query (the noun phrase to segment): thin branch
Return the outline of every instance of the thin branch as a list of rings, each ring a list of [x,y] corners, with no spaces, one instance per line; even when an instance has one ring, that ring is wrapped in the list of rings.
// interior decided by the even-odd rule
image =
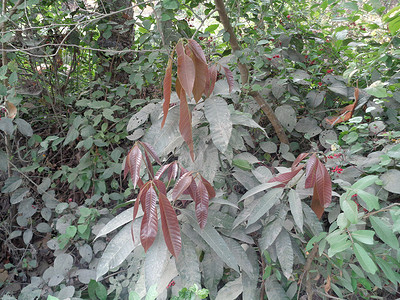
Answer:
[[[317,254],[318,250],[318,244],[316,243],[315,242],[314,246],[307,259],[303,272],[300,277],[298,292],[297,296],[297,300],[299,300],[300,293],[301,289],[301,287],[304,277],[306,277],[306,290],[308,297],[308,299],[312,299],[312,292],[311,283],[308,277],[308,274],[311,268],[312,263]]]
[[[214,9],[209,13],[209,14],[202,19],[200,24],[197,28],[195,32],[192,36],[191,38],[193,39],[197,34],[200,29],[203,25],[206,20],[213,14],[218,10]]]
[[[17,2],[9,12],[8,18],[11,18],[12,14],[13,16],[17,10],[18,6],[25,0],[18,0]],[[4,17],[6,12],[5,9],[6,1],[3,1],[3,11],[2,13]],[[0,24],[0,31],[2,31],[4,29],[6,22],[4,22]]]

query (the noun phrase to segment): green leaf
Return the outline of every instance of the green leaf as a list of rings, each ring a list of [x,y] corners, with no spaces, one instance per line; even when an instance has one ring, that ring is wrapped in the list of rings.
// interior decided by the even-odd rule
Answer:
[[[348,238],[347,234],[343,234],[341,230],[336,230],[327,236],[326,239],[330,245],[330,247],[328,251],[328,256],[331,257],[338,253],[339,253],[351,247],[351,243],[348,239]]]
[[[396,236],[395,235],[391,230],[391,226],[380,218],[375,216],[372,216],[368,219],[370,219],[371,224],[377,235],[381,240],[391,247],[395,249],[399,249],[399,243]]]
[[[400,160],[400,144],[398,144],[396,145],[390,149],[387,153],[388,156],[395,159]]]
[[[200,229],[199,225],[198,225],[197,221],[191,212],[187,212],[185,215],[187,216],[193,228],[207,243],[215,252],[228,266],[236,271],[240,271],[239,270],[235,257],[225,242],[220,235],[212,226],[209,221],[203,229]]]
[[[163,0],[163,4],[162,4],[165,9],[171,10],[178,9],[179,7],[179,3],[177,1],[173,0]]]
[[[215,31],[219,26],[219,24],[211,24],[213,25],[210,25],[203,31],[206,32],[214,33]]]
[[[67,228],[65,233],[69,238],[73,238],[75,235],[77,231],[77,227],[76,226],[72,226],[72,225]]]
[[[393,283],[400,282],[400,281],[394,270],[392,268],[390,264],[381,258],[380,257],[376,257],[376,262],[382,270],[387,278]]]
[[[238,167],[243,170],[247,171],[252,170],[252,163],[251,165],[248,161],[241,159],[234,159],[232,162],[233,165]]]
[[[358,189],[363,190],[367,187],[375,183],[375,182],[378,178],[378,176],[374,175],[369,175],[360,179],[351,186],[352,189]]]
[[[371,95],[376,97],[379,98],[383,98],[388,96],[386,90],[386,88],[384,88],[384,83],[383,83],[380,81],[376,81],[373,83],[368,87],[364,89],[364,91]]]
[[[283,226],[282,221],[279,217],[266,226],[262,231],[262,235],[259,241],[260,248],[261,250],[265,250],[271,246],[274,242],[278,236],[281,231]]]
[[[399,185],[400,179],[400,171],[396,169],[389,169],[386,173],[382,174],[380,178],[382,180],[384,189],[395,194],[400,194],[400,183]]]
[[[289,299],[286,294],[284,289],[274,277],[275,276],[270,276],[265,282],[265,292],[267,296],[267,298],[272,300],[273,299],[286,300],[290,300]]]
[[[220,97],[215,96],[207,99],[204,104],[204,109],[205,115],[210,125],[210,132],[213,142],[218,149],[223,153],[227,150],[228,144],[231,136],[232,128],[232,123],[230,117],[230,112],[227,104],[225,100]]]
[[[357,243],[354,243],[353,248],[355,254],[358,261],[363,269],[367,272],[374,274],[378,270],[376,265],[374,262],[363,247]]]
[[[27,194],[28,194],[29,190],[28,188],[20,188],[16,190],[15,191],[11,196],[10,202],[11,204],[15,204],[21,202]]]
[[[273,182],[269,183],[265,183],[257,186],[248,191],[240,198],[239,202],[252,196],[262,191],[269,189],[278,185],[282,183],[280,182]]]
[[[1,191],[3,193],[10,193],[16,190],[22,183],[22,179],[18,178],[20,177],[12,176],[14,177],[10,177],[5,181]]]
[[[358,210],[357,205],[354,201],[350,200],[343,200],[341,203],[341,207],[346,217],[352,224],[356,224],[358,221]]]
[[[147,294],[145,300],[154,300],[156,299],[158,295],[157,290],[157,284],[152,284],[154,285],[151,285],[147,292]]]
[[[130,291],[129,294],[129,299],[127,300],[141,300],[141,298],[138,293],[134,291]]]
[[[371,230],[359,230],[351,233],[351,236],[355,239],[365,244],[372,245],[374,240],[373,239],[375,232]]]
[[[283,192],[283,188],[276,188],[269,191],[261,198],[259,202],[254,208],[248,220],[248,226],[256,222],[265,214],[270,210],[273,205],[279,201],[281,196]]]
[[[291,213],[296,224],[302,233],[303,231],[303,210],[301,200],[297,192],[292,189],[290,189],[288,193],[288,197],[290,208]]]
[[[369,211],[376,209],[376,210],[380,209],[379,202],[379,198],[376,196],[362,190],[356,190],[357,194],[366,204]]]
[[[294,255],[291,241],[290,236],[286,230],[282,230],[278,236],[275,243],[277,256],[282,269],[283,273],[288,280],[291,276],[293,271],[293,267]]]

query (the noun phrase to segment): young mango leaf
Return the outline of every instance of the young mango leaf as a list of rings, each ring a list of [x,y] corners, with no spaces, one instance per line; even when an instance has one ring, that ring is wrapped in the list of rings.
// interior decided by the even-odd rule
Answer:
[[[142,203],[142,208],[144,212],[143,219],[142,218],[140,237],[142,245],[146,253],[150,247],[153,243],[156,237],[158,228],[158,221],[156,205],[157,200],[158,196],[152,184],[151,183],[148,190],[146,193],[144,203]]]
[[[202,183],[204,184],[207,190],[209,197],[210,201],[212,199],[216,196],[216,193],[214,189],[210,183],[210,182],[207,181],[204,177],[200,175]]]
[[[193,177],[191,172],[187,172],[181,176],[176,183],[173,189],[172,193],[172,197],[173,201],[175,201],[188,189],[191,184],[193,180]]]
[[[161,165],[161,163],[160,159],[152,146],[148,143],[140,141],[139,144],[144,148],[145,152],[149,153],[157,163]]]
[[[178,220],[176,214],[167,197],[163,193],[159,193],[159,201],[161,220],[162,229],[164,237],[165,242],[171,254],[176,257],[179,255],[182,246],[181,241],[180,229]]]
[[[184,91],[191,97],[193,89],[195,78],[195,66],[193,60],[186,54],[184,49],[183,42],[180,40],[176,46],[177,60],[178,67],[177,65],[177,74],[180,83]]]
[[[208,73],[208,67],[204,53],[199,45],[196,41],[192,40],[188,40],[188,43],[185,50],[191,54],[189,55],[192,59],[194,63],[195,69],[195,79],[193,89],[193,95],[196,102],[200,100],[205,90]]]
[[[307,157],[310,153],[301,153],[295,160],[292,164],[291,169],[292,171],[295,170],[298,165],[299,165],[301,161]]]
[[[127,158],[126,162],[125,169],[128,169],[131,176],[131,178],[134,188],[136,188],[136,186],[140,177],[140,169],[142,158],[142,154],[137,144],[130,151]]]
[[[187,102],[185,90],[184,92],[183,87],[180,92],[180,111],[179,126],[179,130],[184,140],[188,146],[192,160],[193,162],[194,160],[194,150],[192,132],[192,116]]]
[[[232,123],[230,117],[230,112],[227,104],[225,100],[220,97],[213,97],[209,98],[205,101],[204,108],[205,115],[210,125],[210,133],[214,144],[223,154],[227,150],[232,130]]]
[[[212,66],[208,68],[208,73],[206,81],[205,92],[206,97],[209,97],[213,91],[214,89],[217,77],[217,69],[215,65],[212,65]]]
[[[330,176],[327,170],[323,164],[318,160],[317,159],[316,176],[316,180],[315,184],[314,189],[317,190],[318,196],[321,206],[325,208],[329,206],[331,202],[332,196],[332,185]]]
[[[195,40],[191,39],[188,40],[188,45],[190,49],[196,57],[198,59],[202,62],[207,64],[205,55],[201,47]]]
[[[314,212],[318,219],[321,219],[322,216],[324,211],[324,207],[321,205],[321,201],[319,197],[319,195],[316,188],[314,187],[313,191],[313,195],[311,204],[311,208]]]
[[[229,92],[231,93],[234,87],[234,79],[232,71],[228,68],[224,67],[223,68],[228,84],[229,88]]]
[[[163,94],[164,98],[163,109],[163,119],[161,124],[161,128],[163,128],[168,114],[170,103],[171,95],[172,75],[172,58],[170,57],[168,61],[168,62],[164,79],[163,84]]]
[[[316,153],[313,153],[311,157],[308,160],[306,164],[306,175],[305,188],[310,188],[314,187],[316,180],[316,171],[318,162],[318,158],[316,157]]]
[[[207,222],[208,210],[209,198],[209,194],[207,189],[202,180],[197,183],[195,207],[196,217],[200,227],[202,229],[204,228]]]
[[[283,184],[279,184],[275,187],[285,187],[288,182],[296,176],[303,167],[302,165],[298,166],[292,171],[280,174],[279,175],[274,177],[268,181],[268,183],[279,182]]]

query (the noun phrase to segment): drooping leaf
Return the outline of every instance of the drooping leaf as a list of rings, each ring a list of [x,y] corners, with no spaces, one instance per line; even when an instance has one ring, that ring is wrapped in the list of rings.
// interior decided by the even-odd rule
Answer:
[[[329,206],[331,202],[332,198],[332,185],[330,176],[327,170],[323,164],[318,160],[317,159],[316,176],[316,180],[315,184],[314,189],[317,190],[318,196],[321,206],[325,208]]]
[[[234,79],[232,71],[228,68],[224,67],[223,68],[229,87],[229,92],[231,93],[234,87]]]
[[[256,222],[265,214],[270,210],[273,205],[279,201],[281,196],[283,192],[283,188],[278,188],[278,187],[268,191],[260,200],[260,202],[254,207],[253,211],[248,220],[248,225],[250,225]]]
[[[142,154],[138,146],[139,145],[135,145],[130,151],[128,154],[127,161],[129,171],[134,188],[136,188],[136,186],[140,177],[140,167],[142,159]]]
[[[254,270],[252,265],[245,251],[240,244],[236,241],[234,239],[225,237],[224,239],[226,243],[234,255],[238,264],[242,271],[248,275],[248,276],[252,276],[254,274]]]
[[[197,184],[196,195],[196,200],[195,207],[196,217],[200,227],[202,229],[204,228],[207,222],[208,210],[209,198],[209,194],[206,187],[203,182],[203,181],[200,180]]]
[[[265,292],[269,300],[270,299],[289,300],[283,288],[275,278],[275,276],[269,276],[265,282]]]
[[[14,121],[17,125],[18,130],[24,135],[28,137],[32,136],[33,134],[33,130],[30,124],[26,121],[22,119],[18,118],[17,117]]]
[[[375,216],[371,216],[370,219],[371,224],[377,235],[381,240],[391,247],[395,249],[399,249],[399,242],[396,236],[391,229],[391,226],[385,222],[380,218]]]
[[[264,183],[255,187],[248,191],[240,198],[239,202],[244,200],[262,191],[269,189],[273,187],[276,187],[281,184],[277,181],[269,183],[271,182]]]
[[[210,200],[214,198],[216,195],[216,193],[214,189],[210,183],[210,182],[207,181],[204,177],[200,175],[201,176],[201,180],[205,186],[207,190],[209,197]]]
[[[205,116],[210,124],[210,132],[213,142],[218,149],[223,153],[227,150],[232,130],[232,123],[230,117],[230,112],[227,104],[225,100],[219,97],[208,98],[205,102],[204,107]]]
[[[176,45],[177,61],[178,66],[177,69],[177,74],[180,83],[184,91],[191,97],[193,89],[195,78],[195,66],[193,61],[185,52],[182,41],[181,41]]]
[[[246,251],[246,254],[248,258],[249,259],[253,269],[253,273],[249,275],[247,273],[243,273],[242,275],[243,291],[243,295],[242,293],[243,300],[248,300],[259,299],[260,297],[260,291],[257,287],[259,272],[259,268],[258,257],[254,247],[251,246],[250,245]]]
[[[353,249],[357,259],[363,269],[367,272],[374,274],[378,269],[376,265],[372,259],[370,257],[367,252],[360,244],[356,243],[353,244]]]
[[[225,242],[217,231],[213,227],[210,223],[207,223],[205,227],[202,230],[197,223],[195,218],[192,213],[188,212],[185,215],[187,216],[193,228],[206,242],[210,247],[220,258],[224,262],[231,268],[238,272],[239,270],[238,266],[234,258],[234,256]]]
[[[275,220],[271,222],[263,229],[262,234],[262,235],[259,241],[260,249],[264,251],[265,250],[272,245],[278,236],[281,231],[283,227],[283,223],[281,219],[280,218],[276,218]]]
[[[277,238],[276,239],[276,243],[275,243],[277,255],[280,264],[282,269],[283,273],[288,280],[292,274],[293,270],[293,266],[294,256],[290,236],[286,230],[281,230],[281,231]]]
[[[311,157],[308,160],[306,164],[306,175],[305,188],[310,188],[314,187],[316,180],[316,172],[318,163],[318,159],[316,155],[316,153],[313,153]]]
[[[182,248],[178,259],[176,259],[176,266],[183,286],[192,286],[194,283],[201,287],[201,282],[200,263],[199,258],[196,252],[196,246],[194,242],[185,235],[182,235]]]
[[[149,153],[157,163],[161,165],[161,163],[160,159],[154,149],[151,145],[145,142],[140,141],[139,143],[145,150],[145,152]]]
[[[173,189],[172,194],[172,198],[174,201],[178,199],[182,194],[185,190],[186,191],[192,182],[193,180],[192,174],[191,172],[187,172],[181,176],[176,183]]]
[[[167,194],[167,189],[165,183],[163,181],[156,179],[154,179],[153,182],[156,186],[159,193],[161,193],[165,195]]]
[[[297,192],[291,189],[288,193],[288,199],[291,213],[296,224],[302,233],[303,231],[303,210],[301,200]]]
[[[324,207],[321,205],[321,201],[320,201],[318,193],[316,188],[314,188],[313,193],[312,201],[311,204],[311,208],[314,212],[318,219],[321,219],[322,215],[324,211]]]
[[[201,47],[195,40],[191,39],[189,39],[188,42],[188,44],[190,48],[196,57],[196,58],[205,63],[207,63],[205,55]]]
[[[159,193],[159,201],[161,220],[162,229],[164,237],[165,242],[171,254],[176,257],[179,255],[181,248],[181,239],[179,223],[175,212],[169,201],[163,193]]]
[[[157,234],[158,226],[158,219],[157,215],[156,202],[158,197],[154,187],[150,184],[148,191],[146,193],[144,203],[142,206],[144,213],[141,225],[140,239],[145,252],[148,250],[153,243]]]
[[[183,87],[180,92],[180,111],[179,126],[179,130],[184,140],[188,146],[192,160],[193,162],[194,160],[194,150],[193,146],[192,129],[192,116],[187,102],[185,90],[184,92]]]
[[[204,53],[199,45],[196,41],[192,40],[188,40],[188,44],[186,47],[190,49],[189,52],[191,53],[190,57],[191,57],[194,63],[195,69],[195,79],[193,89],[193,95],[196,102],[200,100],[202,96],[205,91],[206,83],[208,75],[208,67]]]
[[[213,299],[216,297],[218,284],[223,276],[224,266],[223,262],[214,251],[209,251],[204,254],[203,262],[201,262],[204,275],[204,285],[209,290],[211,298]]]
[[[215,65],[213,65],[208,68],[208,74],[206,82],[205,91],[206,98],[207,97],[209,97],[213,91],[214,89],[217,77],[217,69]]]
[[[161,128],[163,128],[168,114],[170,103],[171,95],[172,75],[172,58],[170,57],[168,61],[168,63],[163,83],[163,94],[164,98],[163,109],[163,119],[161,124]]]
[[[280,174],[279,175],[274,177],[267,182],[269,183],[280,182],[283,184],[279,184],[275,187],[285,187],[287,183],[297,175],[302,168],[302,166],[298,166],[292,171]]]
[[[215,299],[216,300],[237,299],[237,298],[243,291],[242,277],[240,275],[238,278],[225,284],[225,286],[220,289]]]

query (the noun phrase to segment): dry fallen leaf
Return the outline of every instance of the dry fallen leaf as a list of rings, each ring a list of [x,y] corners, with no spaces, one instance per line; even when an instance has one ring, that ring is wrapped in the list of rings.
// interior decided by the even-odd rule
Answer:
[[[8,101],[6,101],[7,117],[11,119],[14,119],[16,117],[17,113],[17,109],[15,105]]]

